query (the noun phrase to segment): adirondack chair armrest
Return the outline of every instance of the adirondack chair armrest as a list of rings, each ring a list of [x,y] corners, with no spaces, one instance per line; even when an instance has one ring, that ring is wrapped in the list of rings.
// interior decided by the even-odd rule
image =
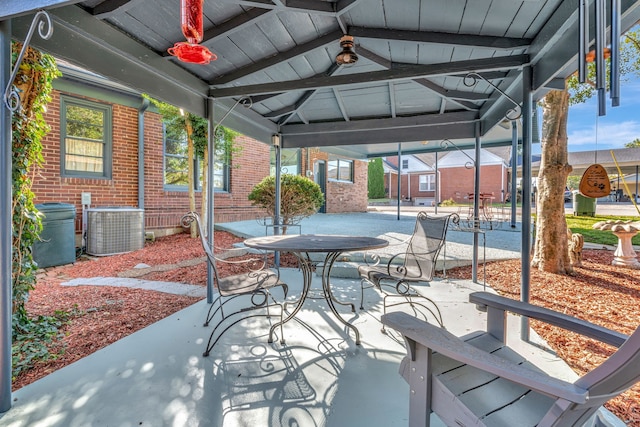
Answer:
[[[422,346],[450,358],[509,380],[550,396],[562,398],[578,404],[585,403],[588,398],[588,391],[571,383],[550,376],[544,373],[532,370],[484,351],[465,342],[444,329],[428,323],[415,317],[402,312],[392,312],[382,316],[382,323],[396,330],[404,336],[409,358],[413,361],[420,352],[416,351],[417,346]]]
[[[469,295],[469,301],[488,310],[488,322],[487,329],[491,334],[504,341],[506,313],[509,312],[539,320],[544,322],[614,346],[619,347],[627,340],[628,336],[592,323],[549,309],[486,292],[474,292]]]

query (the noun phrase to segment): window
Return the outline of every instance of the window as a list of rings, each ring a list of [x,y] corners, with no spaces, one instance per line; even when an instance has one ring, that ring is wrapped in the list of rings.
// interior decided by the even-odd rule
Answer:
[[[300,168],[301,154],[300,149],[294,148],[284,148],[280,150],[281,158],[281,174],[291,174],[296,175],[300,174]],[[270,173],[273,177],[275,174],[275,168],[276,164],[275,153],[275,149],[272,148],[270,154]]]
[[[111,178],[111,162],[112,140],[111,118],[112,114],[110,106],[93,102],[65,97],[61,98],[61,175],[66,176],[73,176],[107,178]]]
[[[215,191],[229,191],[229,167],[228,163],[227,154],[223,146],[216,150],[214,158],[213,177],[213,186]]]
[[[185,134],[177,134],[170,131],[165,127],[164,132],[164,185],[167,187],[175,187],[175,189],[187,189],[188,181],[188,163],[187,142]]]
[[[404,159],[403,161],[402,159],[402,169],[408,169],[409,167],[409,161],[408,159]]]
[[[165,127],[164,134],[164,183],[165,189],[171,190],[184,191],[188,190],[188,145],[185,132],[181,132],[173,131]],[[226,161],[224,148],[215,151],[215,161],[213,167],[213,189],[216,191],[228,191],[229,173],[229,168]],[[194,159],[194,173],[196,178],[194,184],[194,190],[202,190],[202,171],[203,163],[201,158]]]
[[[419,178],[419,191],[434,191],[435,187],[435,176],[433,175],[420,175]]]
[[[353,182],[353,160],[338,159],[336,160],[328,160],[328,179],[333,180]]]

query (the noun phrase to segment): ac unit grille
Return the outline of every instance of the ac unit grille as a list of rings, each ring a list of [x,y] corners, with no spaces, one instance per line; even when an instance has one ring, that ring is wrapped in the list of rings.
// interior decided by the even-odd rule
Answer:
[[[91,208],[86,210],[87,216],[87,253],[93,255],[102,256],[128,252],[144,248],[144,210],[131,208]]]

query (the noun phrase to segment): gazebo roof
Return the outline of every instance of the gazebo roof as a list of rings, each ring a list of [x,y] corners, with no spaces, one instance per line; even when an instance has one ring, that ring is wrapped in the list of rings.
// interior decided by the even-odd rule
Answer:
[[[578,1],[547,0],[543,1],[459,0],[448,2],[412,0],[227,0],[204,1],[204,44],[219,58],[207,65],[186,64],[167,53],[167,49],[184,39],[180,25],[179,0],[91,0],[87,1],[39,0],[0,0],[0,20],[11,17],[14,38],[24,39],[36,9],[47,8],[55,29],[49,41],[34,35],[31,44],[79,66],[205,117],[208,97],[215,98],[215,118],[220,119],[240,100],[251,97],[249,108],[236,107],[223,124],[267,143],[273,133],[281,133],[283,147],[342,146],[342,153],[364,158],[392,154],[400,141],[405,152],[434,151],[421,142],[454,139],[462,146],[473,146],[477,131],[487,145],[511,144],[509,128],[499,138],[487,139],[489,131],[505,120],[506,112],[515,106],[510,99],[519,104],[523,98],[522,69],[529,64],[532,68],[534,98],[538,98],[577,68],[578,30]],[[339,40],[344,33],[354,36],[359,61],[350,67],[336,65],[335,56],[340,51]],[[639,2],[622,0],[622,29],[627,29],[640,19]],[[472,76],[470,72],[483,76],[474,85]]]

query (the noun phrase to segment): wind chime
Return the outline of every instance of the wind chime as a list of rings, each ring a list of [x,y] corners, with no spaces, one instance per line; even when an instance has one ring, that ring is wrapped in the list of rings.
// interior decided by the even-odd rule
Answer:
[[[620,41],[621,0],[594,0],[595,16],[595,50],[590,50],[589,16],[590,0],[579,0],[579,63],[578,76],[580,84],[587,82],[588,62],[595,62],[595,87],[597,91],[598,109],[598,116],[604,116],[606,112],[607,73],[605,60],[610,59],[609,85],[611,102],[613,107],[620,106],[620,59],[619,55]],[[579,190],[583,195],[594,198],[608,196],[610,192],[610,182],[605,168],[597,162],[597,149],[596,152],[596,163],[587,168],[580,181]],[[610,38],[611,48],[606,47],[607,7],[608,2],[610,6],[610,25],[611,29]],[[596,144],[598,137],[596,129]]]
[[[186,42],[176,42],[173,47],[168,49],[168,53],[177,57],[180,61],[185,62],[199,64],[208,64],[210,61],[218,59],[216,55],[209,51],[207,47],[199,44],[203,38],[203,6],[204,0],[180,0],[181,18],[181,26],[182,32],[187,40]]]

